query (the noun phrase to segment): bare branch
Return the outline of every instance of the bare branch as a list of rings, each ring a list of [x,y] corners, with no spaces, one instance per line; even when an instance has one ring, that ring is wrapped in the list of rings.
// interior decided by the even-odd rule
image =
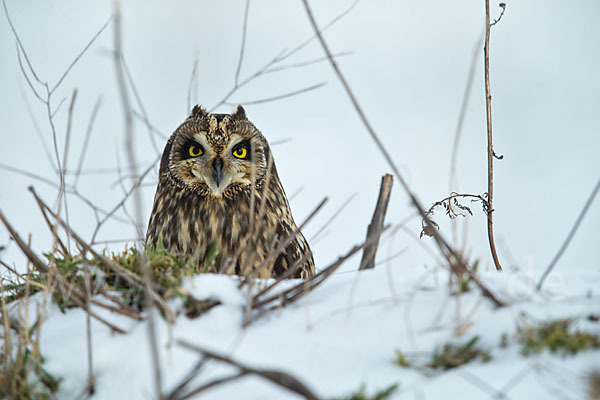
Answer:
[[[311,242],[316,240],[320,237],[319,236],[335,219],[352,200],[356,197],[356,193],[354,193],[347,199],[346,200],[323,225],[318,231],[314,233],[312,237],[310,239]]]
[[[148,166],[146,170],[142,172],[142,173],[139,177],[130,188],[121,200],[109,211],[106,214],[98,223],[92,235],[91,241],[94,242],[101,226],[114,215],[115,212],[124,205],[127,200],[140,185],[143,180],[147,175],[155,166],[155,165],[158,160],[158,157],[152,164]],[[143,232],[139,237],[144,237]]]
[[[19,44],[18,43],[16,47],[17,53],[17,57],[20,69],[22,73],[22,74],[25,78],[28,85],[35,96],[40,101],[45,103],[46,101],[37,91],[30,79],[23,65],[21,57],[21,53],[26,54],[19,46]]]
[[[326,24],[323,27],[320,31],[322,33],[326,32],[327,30],[338,22],[344,17],[350,13],[355,7],[358,4],[359,0],[355,0],[349,7]],[[314,40],[318,38],[318,34],[314,34],[314,35],[296,47],[289,51],[284,53],[281,57],[279,61],[282,61],[290,57],[301,50],[310,43]]]
[[[247,0],[246,3],[244,14],[243,26],[242,31],[242,41],[240,50],[240,54],[238,59],[238,63],[235,76],[234,85],[238,86],[239,82],[239,78],[243,62],[245,48],[247,31],[248,19],[249,12],[250,0]]]
[[[233,104],[229,100],[232,95],[245,85],[258,78],[283,69],[293,68],[295,66],[290,66],[276,67],[276,65],[290,57],[299,51],[315,39],[316,35],[314,35],[310,38],[291,50],[281,52],[259,69],[245,79],[241,80],[239,75],[244,53],[247,17],[246,13],[245,18],[242,45],[233,87],[224,95],[222,99],[209,109],[211,111],[225,104]],[[334,24],[350,12],[359,1],[356,0],[349,8],[336,17],[325,26],[324,31]],[[268,99],[268,100],[243,103],[240,104],[255,104],[261,102],[276,100],[278,98]],[[321,61],[319,60],[313,60],[304,63],[304,65],[308,65]],[[289,96],[293,94],[282,95],[282,98]],[[300,91],[294,94],[303,93]],[[317,88],[313,87],[311,90]]]
[[[181,346],[198,353],[204,356],[233,366],[239,369],[240,373],[257,375],[277,385],[300,395],[309,400],[317,400],[320,398],[315,394],[303,383],[292,375],[281,371],[253,368],[239,362],[235,361],[229,357],[212,352],[180,339],[176,342]]]
[[[411,200],[411,202],[425,220],[428,226],[432,226],[431,222],[427,216],[424,209],[411,191],[383,144],[368,121],[363,111],[355,97],[351,89],[332,56],[332,54],[323,38],[308,4],[307,0],[303,0],[305,8],[312,26],[319,40],[324,51],[328,57],[330,64],[344,88],[357,113],[361,119],[368,132],[387,162]],[[466,273],[471,276],[481,290],[483,294],[487,297],[497,306],[503,305],[467,268],[461,256],[455,252],[452,248],[438,232],[434,230],[434,238],[440,250],[453,270],[459,270]]]
[[[188,85],[187,100],[187,107],[186,112],[190,113],[191,109],[192,105],[191,106],[192,100],[192,92],[193,86],[197,76],[198,63],[198,59],[196,58],[195,57],[192,70],[189,83]]]
[[[349,251],[318,273],[312,276],[306,282],[301,282],[294,286],[264,299],[259,299],[283,280],[278,278],[273,284],[268,286],[256,295],[253,301],[253,308],[258,309],[264,308],[267,305],[273,304],[279,302],[277,306],[284,306],[297,300],[304,295],[312,291],[331,275],[352,256],[362,249],[375,241],[383,231],[389,227],[384,227],[382,231],[374,231],[371,236],[366,239],[362,244],[353,246]]]
[[[181,397],[170,395],[165,400],[170,400],[174,399],[181,400],[191,399],[200,393],[201,393],[214,387],[233,381],[248,375],[248,372],[241,372],[228,376],[215,379],[209,382],[204,384]]]
[[[66,189],[65,184],[65,177],[67,166],[68,156],[71,138],[72,119],[75,102],[77,95],[77,89],[74,89],[72,95],[67,118],[67,124],[63,154],[63,163],[62,161],[63,168],[60,175],[60,186],[58,198],[59,206],[62,199],[65,211],[65,217],[68,225],[70,225],[68,207],[67,197],[65,194]],[[70,249],[70,238],[67,232],[67,248]],[[57,214],[60,215],[60,206],[57,211]]]
[[[149,120],[149,118],[144,106],[140,95],[134,82],[133,77],[130,71],[123,55],[121,53],[123,69],[128,82],[135,99],[141,112],[143,122],[144,122],[148,130],[148,135],[151,143],[157,155],[161,156],[161,151],[158,146],[155,140],[153,133],[152,125]]]
[[[378,232],[382,232],[393,183],[393,175],[387,174],[382,177],[379,194],[373,216],[371,222],[368,226],[367,233],[367,238],[374,236],[374,232]],[[379,242],[380,233],[374,238],[372,243],[364,248],[359,270],[375,268],[375,258]]]
[[[600,189],[600,178],[595,187],[586,202],[578,217],[565,240],[557,253],[549,264],[536,287],[537,291],[541,290],[543,284],[545,280],[549,274],[553,269],[559,260],[571,241],[584,218],[594,199]]]
[[[290,92],[276,96],[267,98],[250,101],[243,101],[232,103],[227,102],[224,104],[236,104],[249,105],[260,104],[275,101],[305,93],[319,88],[327,84],[326,82],[322,82],[317,84],[300,89]]]
[[[489,0],[486,0],[486,27],[484,51],[485,88],[486,100],[487,137],[488,142],[487,146],[488,160],[488,210],[487,221],[488,239],[493,260],[497,270],[502,270],[498,256],[495,244],[493,226],[493,194],[494,189],[493,184],[493,165],[494,155],[492,133],[492,122],[491,101],[492,99],[490,86],[489,67],[489,50],[490,34],[491,30]]]
[[[58,189],[60,187],[55,182],[40,175],[15,167],[11,165],[0,163],[0,168],[20,175],[28,177],[39,181],[45,183]]]
[[[113,19],[112,15],[96,33],[83,49],[75,58],[68,67],[51,90],[48,92],[50,96],[60,85],[75,65],[87,51],[95,41],[99,37]]]
[[[34,130],[38,138],[39,143],[41,143],[50,166],[57,175],[58,173],[56,167],[52,158],[51,152],[44,138],[44,136],[39,125],[31,108],[31,106],[26,95],[25,94],[23,86],[19,83],[19,91],[25,105],[25,108],[34,128]]]
[[[102,97],[99,97],[96,102],[89,120],[82,149],[80,153],[79,161],[75,172],[75,176],[73,186],[76,187],[80,177],[82,170],[83,164],[87,150],[93,126],[98,112],[102,101]]]
[[[3,4],[4,11],[10,26],[12,32],[17,42],[18,49],[22,51],[28,66],[33,76],[39,84],[44,85],[44,82],[41,81],[37,75],[32,65],[21,41],[19,35],[18,35],[6,6],[6,0],[2,0]]]
[[[501,9],[501,13],[498,18],[494,20],[495,21],[491,23],[490,26],[493,26],[497,24],[502,18],[505,12],[506,8],[506,4],[503,2],[499,3],[499,5]]]
[[[315,59],[284,65],[269,68],[265,73],[270,73],[288,70],[291,69],[300,68],[316,64],[323,62],[328,61],[328,57],[320,57]],[[335,59],[345,56],[353,54],[352,52],[340,52],[333,55]]]

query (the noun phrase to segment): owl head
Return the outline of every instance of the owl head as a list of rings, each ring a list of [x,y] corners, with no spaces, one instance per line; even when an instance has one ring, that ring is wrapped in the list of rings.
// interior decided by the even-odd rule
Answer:
[[[198,194],[217,198],[230,197],[241,191],[249,191],[253,181],[258,188],[266,175],[270,151],[267,141],[256,127],[247,118],[244,109],[239,105],[232,114],[211,114],[199,106],[195,106],[191,114],[175,131],[168,141],[161,160],[160,174],[166,173],[179,187],[194,191]]]

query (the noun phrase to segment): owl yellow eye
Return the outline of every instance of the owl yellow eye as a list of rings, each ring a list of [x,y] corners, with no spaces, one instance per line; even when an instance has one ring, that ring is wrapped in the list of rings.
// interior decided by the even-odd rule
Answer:
[[[198,146],[194,145],[190,145],[188,150],[188,154],[192,157],[197,157],[203,154],[202,148]]]
[[[243,159],[247,157],[247,148],[245,147],[240,147],[233,151],[233,154],[236,158]]]

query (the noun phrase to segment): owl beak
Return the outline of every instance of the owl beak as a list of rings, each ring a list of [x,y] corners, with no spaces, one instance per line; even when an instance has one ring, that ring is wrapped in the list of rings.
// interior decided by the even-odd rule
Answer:
[[[213,162],[213,177],[216,184],[217,188],[219,187],[222,179],[222,171],[223,163],[221,159],[222,158],[215,158]]]

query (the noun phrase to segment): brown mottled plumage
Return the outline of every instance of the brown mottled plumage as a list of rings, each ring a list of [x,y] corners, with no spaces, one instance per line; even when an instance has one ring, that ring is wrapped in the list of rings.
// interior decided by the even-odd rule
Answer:
[[[287,198],[279,179],[268,143],[259,130],[248,120],[242,107],[238,106],[233,114],[210,114],[197,105],[189,117],[179,126],[168,140],[161,159],[158,184],[146,237],[148,246],[163,246],[187,263],[209,271],[244,275],[257,270],[261,277],[282,276],[288,269],[300,265],[293,277],[304,277],[314,273],[314,261],[308,244],[293,220]],[[284,249],[276,254],[277,247]]]

